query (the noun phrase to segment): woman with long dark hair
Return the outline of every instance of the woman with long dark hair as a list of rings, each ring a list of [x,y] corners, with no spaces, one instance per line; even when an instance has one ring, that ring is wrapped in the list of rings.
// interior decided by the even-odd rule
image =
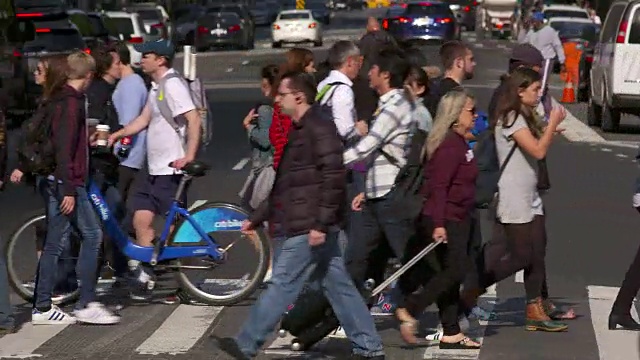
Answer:
[[[501,165],[506,163],[498,184],[499,190],[497,200],[496,218],[501,226],[511,251],[507,255],[504,247],[492,252],[490,247],[485,254],[484,274],[480,274],[480,287],[463,290],[463,298],[467,304],[471,304],[487,287],[511,276],[524,268],[524,278],[527,301],[526,310],[526,330],[555,332],[564,331],[569,327],[565,324],[551,319],[545,311],[542,298],[545,275],[546,235],[544,208],[538,189],[539,176],[542,175],[538,166],[539,160],[544,159],[560,124],[566,116],[566,111],[562,107],[553,108],[546,124],[536,115],[535,108],[538,104],[542,78],[539,72],[529,68],[522,68],[514,71],[507,81],[507,89],[498,103],[495,116],[491,121],[490,128],[494,133],[498,158]]]

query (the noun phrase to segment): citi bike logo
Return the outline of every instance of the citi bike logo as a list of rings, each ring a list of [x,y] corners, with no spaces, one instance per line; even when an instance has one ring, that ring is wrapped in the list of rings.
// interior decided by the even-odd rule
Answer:
[[[100,199],[97,195],[93,194],[91,194],[91,199],[94,205],[98,207],[101,216],[104,221],[108,220],[109,216],[107,207],[106,206]]]
[[[241,221],[233,219],[229,220],[225,220],[213,223],[216,228],[228,228],[241,227],[242,225],[242,221]]]

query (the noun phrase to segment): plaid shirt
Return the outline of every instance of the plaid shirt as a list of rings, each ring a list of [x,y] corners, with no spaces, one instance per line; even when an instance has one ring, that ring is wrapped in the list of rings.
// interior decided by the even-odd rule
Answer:
[[[366,177],[366,199],[379,198],[387,194],[392,188],[400,168],[405,165],[410,142],[410,136],[415,126],[412,115],[412,106],[405,96],[404,90],[394,89],[379,97],[378,108],[374,114],[375,118],[367,135],[358,142],[358,144],[344,152],[344,158],[345,166],[357,161],[367,160],[369,165]],[[395,160],[396,164],[390,162],[389,157]]]

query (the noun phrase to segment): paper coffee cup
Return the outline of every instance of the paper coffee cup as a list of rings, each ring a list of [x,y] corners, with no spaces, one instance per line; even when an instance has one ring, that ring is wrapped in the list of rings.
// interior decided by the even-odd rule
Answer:
[[[97,146],[107,146],[108,144],[108,140],[110,133],[110,127],[107,125],[103,125],[101,124],[96,126],[97,138]]]

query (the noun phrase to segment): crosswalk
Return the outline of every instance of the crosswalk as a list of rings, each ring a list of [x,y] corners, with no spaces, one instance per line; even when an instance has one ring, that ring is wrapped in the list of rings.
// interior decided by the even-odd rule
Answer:
[[[154,303],[127,307],[121,310],[122,321],[119,325],[103,327],[82,325],[34,326],[29,322],[29,310],[27,305],[16,307],[19,320],[22,324],[18,332],[0,337],[0,359],[40,358],[53,360],[102,358],[113,359],[210,359],[215,347],[209,335],[228,336],[235,334],[247,316],[250,306],[218,307],[187,305],[166,305]],[[568,334],[538,334],[525,332],[523,328],[523,299],[508,298],[501,294],[501,288],[482,297],[480,303],[483,308],[495,311],[498,320],[462,323],[464,333],[484,343],[482,350],[441,350],[436,346],[406,348],[402,345],[393,316],[376,316],[376,321],[386,347],[387,358],[394,359],[527,359],[576,359],[629,360],[640,359],[639,334],[632,332],[607,330],[607,317],[619,288],[593,285],[585,288],[583,298],[569,301],[578,304],[579,319],[572,322]],[[328,337],[304,355],[309,358],[339,359],[349,353],[350,345],[348,340],[338,337]],[[275,334],[266,344],[260,358],[265,359],[294,357],[301,354],[290,350],[291,336],[279,337]],[[431,308],[426,317],[426,326],[435,327],[437,320],[435,310]],[[561,351],[556,357],[550,357],[549,346],[558,346]],[[572,351],[586,355],[562,357]],[[517,346],[504,345],[515,341],[520,342]],[[632,315],[637,318],[638,314],[634,307]]]

